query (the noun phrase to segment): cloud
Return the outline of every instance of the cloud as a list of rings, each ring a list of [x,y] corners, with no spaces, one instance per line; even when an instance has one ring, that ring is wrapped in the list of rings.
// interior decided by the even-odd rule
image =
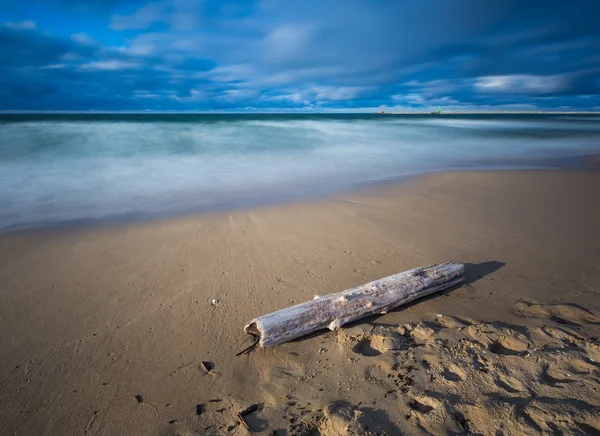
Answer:
[[[104,61],[96,61],[83,64],[79,67],[83,70],[102,71],[115,71],[120,70],[131,69],[139,66],[131,62],[127,62],[116,60],[106,60]]]
[[[596,21],[600,6],[587,2],[574,9],[565,2],[532,0],[526,4],[512,0],[490,3],[473,0],[433,0],[425,6],[415,2],[399,2],[352,0],[305,0],[299,3],[274,0],[31,0],[25,15],[2,9],[6,23],[0,26],[0,108],[77,109],[143,109],[270,110],[287,109],[344,110],[393,106],[424,109],[434,105],[465,107],[503,107],[511,105],[594,107],[599,105],[600,29]]]
[[[362,93],[370,89],[369,87],[349,86],[343,86],[339,87],[331,86],[313,86],[306,92],[313,98],[317,100],[350,100],[356,98]]]
[[[318,103],[341,101],[349,101],[358,97],[362,94],[371,90],[373,88],[367,87],[323,86],[299,86],[301,87],[286,89],[284,92],[271,95],[264,95],[262,100],[272,101],[291,102],[296,104],[299,103],[307,104],[311,102]]]
[[[405,83],[406,86],[413,88],[418,91],[419,94],[428,98],[452,93],[462,86],[461,80],[437,79],[438,80],[426,81],[412,80]]]
[[[569,84],[565,77],[560,75],[550,76],[520,75],[506,75],[502,76],[491,76],[476,78],[474,86],[478,92],[489,93],[511,93],[540,94],[547,94],[562,91],[568,88]]]
[[[36,29],[29,29],[16,28],[8,26],[2,26],[0,29],[0,64],[3,68],[3,74],[12,67],[32,67],[46,65],[52,63],[58,63],[62,55],[69,51],[74,44],[70,41],[65,40],[51,36],[45,35]]]
[[[134,90],[132,94],[133,98],[150,99],[160,99],[164,97],[163,95],[148,92],[147,90]]]
[[[403,104],[383,105],[376,107],[364,108],[371,112],[379,111],[394,112],[419,112],[432,110],[440,105],[443,112],[463,112],[467,111],[471,112],[503,111],[507,112],[528,111],[539,111],[545,108],[536,104],[530,103],[496,104],[473,104],[469,102],[464,102],[445,98],[440,100],[436,99],[428,100],[422,105],[415,106],[411,104]],[[563,110],[570,110],[572,107],[563,106]]]
[[[93,14],[96,16],[101,16],[108,13],[118,6],[139,3],[139,0],[28,0],[28,3],[36,6],[41,4],[48,9],[55,8],[61,13],[66,15],[71,13],[84,14]]]
[[[410,107],[414,110],[416,108],[428,108],[434,106],[442,106],[445,108],[456,107],[464,105],[462,102],[449,96],[446,96],[434,98],[430,98],[418,93],[409,93],[407,94],[398,94],[391,96],[394,103],[402,105],[404,107]]]
[[[193,102],[195,103],[204,101],[212,98],[208,92],[204,90],[195,88],[194,89],[190,89],[186,95],[181,96],[174,93],[169,94],[168,97],[170,99],[182,103],[188,103]]]
[[[120,31],[129,30],[138,30],[147,29],[156,24],[164,23],[171,29],[178,31],[187,31],[199,28],[200,22],[197,16],[198,12],[198,2],[178,0],[171,2],[166,1],[149,3],[143,6],[129,14],[116,14],[111,17],[109,27],[114,30]]]
[[[59,63],[55,64],[50,64],[39,68],[44,69],[49,69],[47,70],[56,69],[63,69],[67,67],[67,65],[62,63]]]
[[[293,63],[296,61],[301,61],[306,57],[314,42],[315,30],[315,26],[308,24],[285,24],[276,27],[266,35],[264,43],[264,48],[267,61],[275,64],[284,63]]]
[[[309,101],[305,99],[301,93],[291,93],[289,94],[285,94],[270,96],[268,96],[264,98],[265,100],[280,101],[287,101],[295,103],[304,103],[308,105]]]
[[[227,102],[231,102],[244,101],[250,99],[254,99],[258,95],[258,91],[250,89],[228,89],[221,92],[216,98],[223,100]]]
[[[73,61],[82,59],[82,56],[79,54],[71,52],[68,52],[61,55],[60,59],[66,61]]]
[[[425,105],[426,100],[421,94],[415,93],[409,93],[407,94],[398,94],[390,96],[394,102],[398,102],[407,103],[411,105]]]
[[[213,68],[209,73],[211,79],[216,82],[237,82],[247,80],[256,76],[256,69],[250,64],[237,64]]]
[[[85,46],[93,46],[97,45],[97,42],[89,35],[85,33],[76,33],[71,35],[71,40],[78,44]]]
[[[36,27],[36,23],[30,20],[25,20],[18,23],[10,22],[8,22],[4,23],[4,26],[10,29],[15,30],[35,30],[37,26]]]
[[[122,15],[118,14],[112,16],[109,27],[114,30],[120,30],[145,29],[162,20],[163,6],[161,3],[150,3],[143,6],[132,13],[127,15]]]

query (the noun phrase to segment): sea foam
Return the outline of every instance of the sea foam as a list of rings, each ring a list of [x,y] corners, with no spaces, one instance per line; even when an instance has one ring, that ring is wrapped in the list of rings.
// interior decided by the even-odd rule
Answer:
[[[459,168],[503,168],[535,166],[535,159],[581,155],[598,151],[600,143],[600,119],[593,117],[465,117],[447,116],[415,117],[403,116],[252,116],[234,115],[214,117],[206,115],[185,116],[169,115],[148,117],[112,115],[108,117],[4,117],[0,123],[0,229],[105,219],[140,218],[240,207],[326,195],[377,181],[392,179],[425,172]]]

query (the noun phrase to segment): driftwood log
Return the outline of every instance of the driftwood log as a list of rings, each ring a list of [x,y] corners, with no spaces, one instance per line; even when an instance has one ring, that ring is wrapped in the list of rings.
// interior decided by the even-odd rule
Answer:
[[[252,319],[244,327],[245,332],[258,338],[261,346],[278,345],[321,329],[337,330],[344,324],[375,314],[384,314],[395,308],[436,292],[449,288],[463,282],[464,265],[459,263],[443,263],[413,269],[403,272],[337,293],[324,296],[317,296],[311,301],[303,303]]]

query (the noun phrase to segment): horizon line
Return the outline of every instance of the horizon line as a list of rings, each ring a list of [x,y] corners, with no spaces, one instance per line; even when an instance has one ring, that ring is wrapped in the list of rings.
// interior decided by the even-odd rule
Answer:
[[[23,114],[129,114],[185,114],[222,115],[231,114],[266,115],[289,114],[366,114],[389,115],[429,115],[433,114],[437,115],[460,114],[593,114],[600,115],[600,110],[564,110],[560,111],[554,110],[451,110],[443,111],[439,114],[429,111],[387,111],[383,110],[375,111],[370,110],[360,111],[280,111],[181,111],[138,110],[136,111],[125,110],[0,110],[0,115]]]

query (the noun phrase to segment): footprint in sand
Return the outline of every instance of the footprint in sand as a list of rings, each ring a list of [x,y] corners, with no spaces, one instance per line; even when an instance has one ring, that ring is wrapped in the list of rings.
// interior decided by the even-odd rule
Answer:
[[[600,324],[600,318],[587,310],[574,304],[543,304],[528,300],[522,300],[515,304],[516,311],[522,316],[536,318],[547,318],[559,324],[574,326],[579,326],[585,324]]]
[[[537,433],[542,434],[595,435],[600,434],[600,407],[595,406],[585,401],[569,398],[563,400],[557,399],[550,400],[539,398],[533,400],[527,404],[521,414],[536,430]],[[577,410],[576,414],[572,413],[573,407]]]
[[[562,384],[572,383],[597,372],[597,368],[593,363],[584,361],[580,353],[571,353],[562,355],[557,360],[547,363],[542,367],[541,378],[544,382],[553,386],[559,386]]]
[[[416,344],[422,344],[427,342],[431,340],[435,334],[434,330],[428,327],[421,325],[416,326],[410,333],[411,337],[418,343]]]
[[[561,368],[554,364],[546,364],[542,367],[541,380],[547,384],[554,386],[559,386],[563,384],[567,384],[572,383],[576,381],[576,379],[572,377],[571,373],[561,370]]]
[[[324,411],[323,416],[316,424],[310,424],[296,433],[291,433],[306,436],[312,435],[327,436],[356,435],[376,435],[399,434],[399,430],[389,419],[388,415],[383,410],[365,407],[357,407],[345,401],[337,401],[327,406]]]
[[[363,338],[353,347],[353,351],[358,354],[368,357],[372,357],[381,355],[382,353],[381,349],[376,348],[376,344],[375,344],[368,338]]]
[[[500,388],[505,390],[510,393],[519,393],[527,391],[523,383],[516,378],[504,374],[500,374],[494,379],[494,383]]]
[[[459,331],[466,327],[470,326],[475,323],[470,320],[466,319],[462,319],[458,317],[443,315],[440,314],[435,316],[434,322],[441,327],[455,329]]]
[[[435,399],[425,395],[413,396],[409,401],[408,406],[413,412],[417,414],[417,416],[422,415],[428,415],[432,412],[442,407],[442,403]]]
[[[567,327],[563,328],[555,328],[544,326],[536,330],[537,332],[551,339],[557,340],[567,344],[578,345],[585,339],[574,331],[566,331]]]
[[[372,365],[366,368],[364,375],[366,381],[376,384],[382,384],[387,377],[389,372],[380,365],[376,364],[377,365]]]
[[[453,382],[457,382],[465,380],[466,375],[465,371],[459,367],[453,364],[452,364],[447,368],[445,368],[441,375],[447,380]]]
[[[428,414],[432,411],[440,407],[441,403],[433,398],[425,396],[416,396],[411,399],[408,404],[411,409],[421,414]]]
[[[494,325],[494,323],[489,324],[485,323],[479,323],[468,326],[465,330],[468,335],[477,342],[482,345],[489,347],[502,338],[502,337],[512,333],[513,331],[509,329],[507,334],[507,329],[503,330],[501,327]]]
[[[495,354],[509,356],[522,356],[526,354],[529,347],[530,343],[524,335],[512,331],[511,333],[493,342],[489,347],[490,351]]]
[[[378,356],[391,350],[404,350],[409,348],[409,344],[407,338],[403,336],[393,327],[381,326],[376,326],[369,332],[364,334],[353,347],[353,351],[358,354],[368,357]]]

